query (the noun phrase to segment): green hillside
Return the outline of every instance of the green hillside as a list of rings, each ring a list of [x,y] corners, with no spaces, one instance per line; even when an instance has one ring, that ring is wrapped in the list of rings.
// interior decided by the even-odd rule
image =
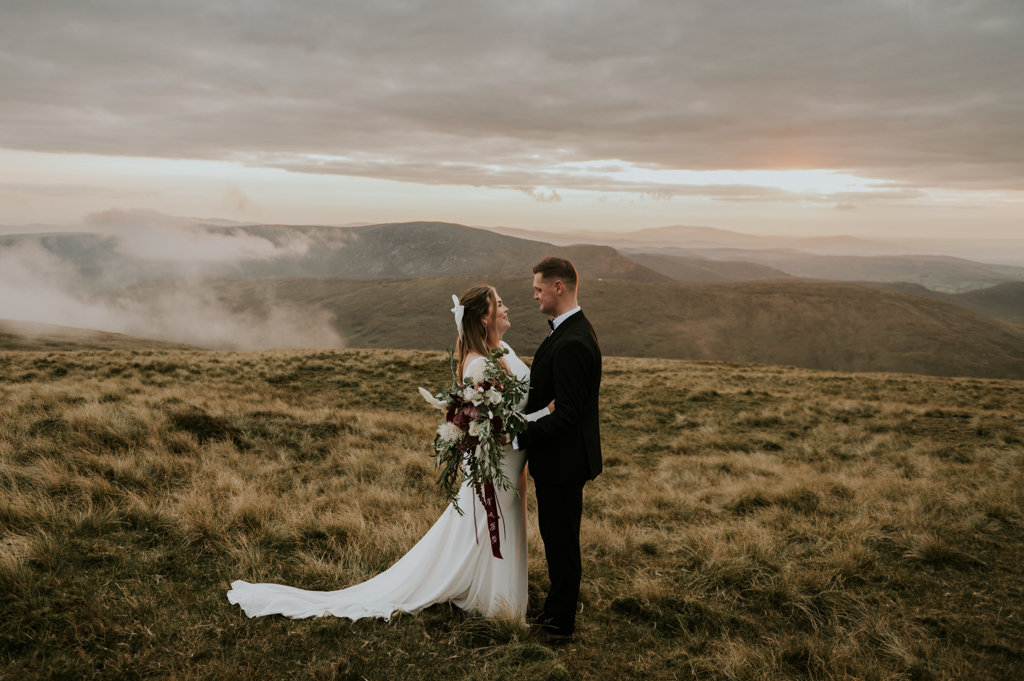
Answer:
[[[723,285],[694,285],[585,278],[580,293],[581,303],[597,329],[604,353],[611,355],[748,362],[845,371],[898,371],[937,375],[1024,378],[1024,330],[947,303],[918,296],[848,284],[793,281],[748,282]],[[215,283],[215,290],[234,307],[248,310],[253,301],[270,298],[284,304],[323,307],[335,315],[335,325],[348,347],[435,349],[454,344],[454,326],[448,311],[451,295],[480,282],[494,283],[511,309],[512,328],[506,338],[528,355],[548,331],[536,308],[528,275],[372,281],[290,279]]]

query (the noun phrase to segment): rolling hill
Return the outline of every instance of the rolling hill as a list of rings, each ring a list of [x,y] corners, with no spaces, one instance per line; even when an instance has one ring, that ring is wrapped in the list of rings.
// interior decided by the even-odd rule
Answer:
[[[950,297],[950,301],[979,313],[1006,320],[1024,324],[1024,282],[1006,282],[992,287],[967,292]]]
[[[580,301],[597,328],[604,353],[611,355],[747,362],[844,371],[872,371],[1024,379],[1024,332],[1017,326],[995,320],[952,304],[914,294],[843,283],[795,281],[771,281],[708,285],[599,279],[584,281]],[[512,327],[505,339],[528,356],[547,332],[543,317],[536,309],[528,276],[502,276],[372,280],[287,278],[263,280],[209,282],[210,291],[226,309],[255,311],[271,301],[280,306],[326,310],[333,318],[333,326],[347,347],[440,349],[454,344],[454,327],[449,312],[450,296],[484,280],[496,285],[511,310]],[[153,295],[155,284],[136,291],[136,295]],[[247,339],[239,338],[238,349],[245,349]]]
[[[20,321],[0,320],[0,351],[13,350],[52,351],[76,350],[197,350],[194,346],[172,342],[134,337],[122,334],[55,325]]]
[[[864,282],[865,285],[910,293],[950,303],[987,316],[1017,324],[1024,324],[1024,282],[1006,282],[990,287],[957,294],[951,294],[935,291],[916,284],[898,283],[886,283]]]
[[[582,245],[555,247],[547,243],[502,236],[489,231],[449,223],[415,222],[348,228],[285,228],[283,234],[277,227],[239,227],[244,232],[271,240],[295,238],[293,230],[312,239],[314,244],[306,254],[267,261],[252,261],[240,267],[241,278],[249,279],[286,276],[328,276],[365,279],[409,277],[530,273],[533,265],[542,258],[555,252],[571,259],[581,271],[594,276],[662,282],[666,277],[646,268],[608,246]]]

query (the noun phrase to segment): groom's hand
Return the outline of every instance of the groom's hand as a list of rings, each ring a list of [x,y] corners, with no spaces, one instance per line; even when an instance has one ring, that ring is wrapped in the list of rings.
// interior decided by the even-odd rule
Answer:
[[[549,413],[553,413],[555,410],[555,400],[552,400],[547,407]]]

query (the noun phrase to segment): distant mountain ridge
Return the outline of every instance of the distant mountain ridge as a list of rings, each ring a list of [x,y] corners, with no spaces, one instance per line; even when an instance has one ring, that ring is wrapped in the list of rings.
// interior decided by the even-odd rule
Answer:
[[[111,211],[93,216],[81,231],[0,235],[0,252],[26,246],[57,259],[77,276],[76,286],[88,290],[115,290],[143,280],[189,277],[247,279],[320,276],[354,278],[449,276],[464,273],[497,274],[523,271],[545,255],[557,252],[573,260],[587,275],[648,281],[671,280],[705,283],[796,277],[844,281],[906,282],[949,293],[985,288],[1008,281],[1024,281],[1024,267],[991,264],[948,256],[902,254],[897,243],[842,236],[806,237],[773,237],[745,234],[711,227],[669,226],[616,234],[594,232],[563,234],[503,228],[475,228],[451,223],[427,221],[356,226],[266,225],[188,219],[136,211]],[[1019,242],[1024,258],[1024,239]]]
[[[909,282],[950,293],[984,288],[1008,281],[1024,281],[1024,239],[981,240],[982,246],[971,247],[976,241],[956,240],[875,240],[844,236],[794,237],[752,235],[709,227],[669,226],[616,234],[591,232],[545,235],[552,243],[565,244],[586,241],[613,246],[634,259],[649,265],[658,264],[657,270],[678,280],[687,282],[736,281],[787,276],[843,281]],[[942,247],[987,255],[1005,263],[983,262],[937,252]],[[499,227],[498,232],[530,238],[539,233]],[[758,268],[770,268],[777,273],[760,276]],[[728,268],[712,264],[728,260]],[[683,262],[671,263],[669,257],[682,258]],[[708,265],[698,266],[700,260],[707,261]]]
[[[791,250],[774,249],[756,250],[733,248],[703,249],[662,248],[653,250],[641,249],[625,249],[625,253],[639,262],[646,262],[643,257],[656,253],[662,260],[675,257],[687,262],[703,259],[710,263],[727,261],[735,265],[740,262],[747,263],[752,273],[754,266],[770,268],[788,276],[836,281],[861,282],[869,281],[890,283],[905,282],[948,293],[955,293],[986,288],[1008,281],[1024,281],[1024,268],[1002,265],[993,265],[947,256],[857,256],[813,255]]]
[[[786,278],[792,277],[782,270],[752,262],[724,260],[712,260],[700,258],[641,252],[628,254],[630,258],[647,267],[680,282],[697,283],[719,283]]]
[[[588,231],[566,233],[547,233],[511,228],[493,228],[496,232],[529,239],[539,239],[543,235],[554,244],[568,244],[585,242],[610,245],[617,248],[636,249],[672,248],[687,249],[720,248],[727,247],[749,249],[791,249],[809,253],[830,254],[848,254],[852,251],[862,254],[893,254],[895,246],[882,242],[842,235],[834,236],[801,237],[768,236],[748,234],[714,227],[675,225],[615,233]]]
[[[188,277],[251,279],[279,277],[339,277],[364,279],[528,272],[545,255],[559,254],[569,258],[588,276],[623,278],[647,281],[664,281],[669,279],[606,246],[589,244],[565,247],[500,235],[489,231],[442,222],[415,222],[346,227],[254,225],[193,225],[188,231],[166,230],[160,237],[170,245],[169,251],[141,250],[132,231],[105,233],[75,232],[0,236],[0,251],[26,247],[50,260],[59,260],[85,290],[111,290],[147,280]],[[222,255],[218,260],[204,259],[203,247]],[[180,251],[181,257],[173,258],[173,247]],[[200,257],[188,258],[190,250]]]
[[[682,249],[692,256],[699,250],[738,249],[753,251],[789,251],[807,255],[866,256],[949,256],[991,264],[1024,266],[1024,235],[1014,238],[925,238],[921,237],[865,238],[845,235],[797,236],[751,234],[713,227],[673,225],[631,231],[613,232],[604,231],[542,232],[506,227],[492,227],[495,232],[530,239],[542,238],[555,244],[593,243],[609,245],[621,249],[653,252],[660,248]]]
[[[505,274],[529,272],[533,265],[547,255],[558,253],[573,260],[581,271],[587,271],[592,276],[657,281],[667,278],[627,258],[611,247],[587,244],[567,247],[556,247],[547,243],[504,236],[485,230],[440,221],[382,224],[351,228],[303,227],[299,233],[313,237],[316,246],[306,255],[281,258],[268,262],[251,262],[240,266],[241,278],[264,278],[268,276],[325,276],[374,279],[379,278],[437,276],[467,274]],[[272,240],[290,236],[291,231],[277,232],[273,226],[248,226],[238,230]]]

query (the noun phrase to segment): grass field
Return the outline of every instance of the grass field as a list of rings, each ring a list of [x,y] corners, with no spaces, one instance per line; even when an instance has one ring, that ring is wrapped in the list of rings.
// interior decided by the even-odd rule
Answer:
[[[645,359],[606,358],[602,408],[606,471],[585,490],[583,586],[578,640],[560,649],[542,648],[515,624],[469,617],[446,605],[385,621],[248,619],[224,597],[231,580],[278,581],[313,589],[333,589],[366,579],[390,565],[422,535],[442,510],[428,454],[437,413],[422,403],[415,387],[443,385],[449,372],[442,353],[367,351],[238,353],[97,351],[0,353],[0,678],[361,679],[1018,679],[1024,667],[1024,382],[882,374],[839,374],[780,367]],[[530,531],[530,600],[539,605],[547,583],[542,548],[533,518]]]

